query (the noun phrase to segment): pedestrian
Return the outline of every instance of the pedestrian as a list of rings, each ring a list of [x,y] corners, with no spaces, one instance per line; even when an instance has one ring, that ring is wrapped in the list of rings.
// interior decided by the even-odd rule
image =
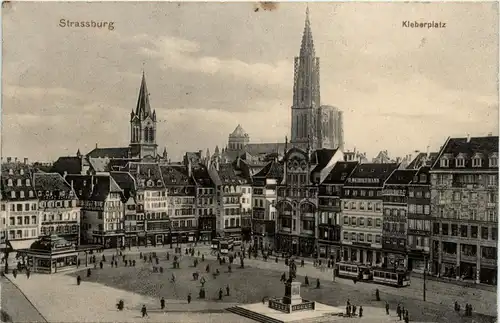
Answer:
[[[171,282],[174,283],[175,283],[176,279],[174,274],[172,272]]]
[[[226,296],[230,296],[230,289],[228,284],[226,287]]]
[[[228,266],[228,272],[231,273],[232,272],[232,268],[230,264]]]
[[[115,267],[116,269],[118,265],[118,264],[117,260],[114,261]]]
[[[389,305],[387,301],[385,303],[386,315],[389,315]]]
[[[359,311],[359,317],[361,318],[363,315],[363,308],[364,307],[360,306]]]
[[[206,273],[210,273],[210,266],[208,263],[206,266]]]
[[[87,277],[90,277],[91,275],[91,270],[89,267],[87,270]]]
[[[134,259],[133,261],[132,259],[133,267],[137,266],[136,265],[136,260]]]
[[[77,259],[77,269],[80,265],[80,259]]]
[[[397,309],[397,314],[399,318],[400,321],[402,318],[402,313],[400,304],[398,304]]]
[[[351,315],[351,307],[350,305],[346,305],[346,313],[347,317],[350,317]]]
[[[319,278],[317,278],[316,283],[316,288],[319,289],[320,287],[320,282]]]
[[[165,300],[163,296],[160,301],[161,309],[164,310],[165,306]]]
[[[357,308],[354,304],[352,307],[352,316],[356,316],[356,312]]]
[[[13,269],[13,277],[16,278],[17,276],[17,269]]]
[[[148,316],[146,307],[144,304],[141,309],[141,313],[143,318],[146,316]]]
[[[309,286],[309,279],[307,275],[305,277],[305,285],[308,286]]]
[[[77,285],[79,286],[81,282],[81,278],[79,274],[77,277]]]
[[[222,300],[223,294],[222,288],[220,288],[219,291],[219,300]]]
[[[204,254],[202,254],[201,259],[203,263],[205,260]]]
[[[376,300],[379,301],[380,301],[380,298],[379,289],[376,289],[375,296],[376,296]]]
[[[110,264],[113,269],[114,263],[113,259]]]
[[[304,267],[305,264],[304,259],[301,259],[301,267]]]
[[[99,264],[101,270],[102,268],[103,270],[103,263],[101,260]]]
[[[28,280],[30,277],[30,270],[29,267],[26,271],[26,276]]]

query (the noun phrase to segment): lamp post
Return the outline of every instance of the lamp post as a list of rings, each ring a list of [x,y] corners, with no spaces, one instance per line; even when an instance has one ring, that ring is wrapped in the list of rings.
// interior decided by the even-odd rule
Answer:
[[[424,265],[423,282],[423,301],[426,301],[426,282],[427,264],[427,257],[428,256],[424,255]]]

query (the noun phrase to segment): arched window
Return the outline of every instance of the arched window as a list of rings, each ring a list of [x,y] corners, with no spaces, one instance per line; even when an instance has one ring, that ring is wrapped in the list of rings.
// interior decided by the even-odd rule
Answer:
[[[149,140],[150,142],[154,142],[155,140],[154,138],[155,136],[153,127],[150,127],[149,130]]]
[[[144,130],[144,140],[145,142],[149,142],[149,129],[147,126]]]

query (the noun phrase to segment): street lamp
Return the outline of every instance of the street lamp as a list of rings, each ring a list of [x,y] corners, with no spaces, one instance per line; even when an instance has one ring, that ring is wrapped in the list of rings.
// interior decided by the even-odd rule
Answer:
[[[424,255],[424,265],[423,282],[423,301],[426,301],[426,282],[427,264],[427,257],[428,256]]]

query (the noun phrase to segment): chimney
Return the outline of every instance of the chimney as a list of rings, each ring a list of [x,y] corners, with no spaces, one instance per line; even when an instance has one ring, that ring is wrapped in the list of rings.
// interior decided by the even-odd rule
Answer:
[[[489,132],[487,136],[490,137],[492,136],[492,132]]]
[[[15,157],[14,162],[17,163],[17,157]]]
[[[64,179],[67,175],[69,173],[66,171],[64,171],[63,175]]]
[[[24,158],[24,164],[27,165],[28,163],[28,158]]]
[[[11,163],[12,158],[11,157],[7,157],[7,163]]]
[[[469,143],[471,138],[469,132],[467,135],[467,141],[465,142]]]
[[[74,182],[72,179],[70,184],[71,186],[72,191],[74,188]]]
[[[216,158],[216,164],[215,167],[216,165],[216,170],[219,171],[219,158]]]
[[[148,169],[148,177],[151,177],[151,169]]]
[[[187,168],[188,172],[188,175],[190,179],[192,176],[192,164],[190,159],[188,162]]]
[[[91,186],[91,192],[93,192],[94,186],[94,177],[95,176],[91,175],[91,182],[90,180]]]

